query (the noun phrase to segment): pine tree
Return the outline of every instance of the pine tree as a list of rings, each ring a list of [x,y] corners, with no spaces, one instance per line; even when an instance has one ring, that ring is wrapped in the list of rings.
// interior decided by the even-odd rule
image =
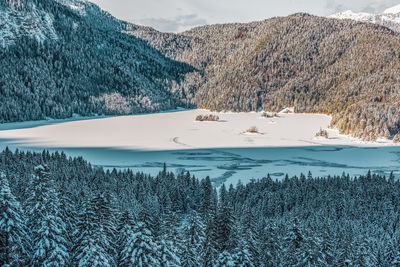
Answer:
[[[23,211],[18,201],[16,200],[9,187],[8,180],[3,174],[1,174],[0,181],[0,266],[26,266],[29,262],[30,250],[29,237],[26,231],[26,224],[25,226],[26,219]]]
[[[202,196],[201,211],[203,218],[205,218],[209,216],[211,211],[212,199],[212,187],[210,177],[207,176],[205,180],[202,181]]]
[[[200,256],[202,252],[202,246],[205,241],[205,227],[202,219],[194,209],[190,213],[186,221],[183,226],[182,230],[181,237],[183,241],[183,247],[181,250],[180,258],[181,256],[181,262],[183,266],[200,266]]]
[[[123,247],[121,254],[121,262],[120,266],[156,267],[156,266],[160,266],[161,263],[157,251],[158,251],[158,247],[151,232],[147,227],[145,223],[139,221],[130,232],[127,232],[126,244]]]
[[[277,226],[273,223],[269,223],[264,229],[260,236],[261,242],[260,246],[261,254],[260,256],[263,263],[267,266],[275,266],[279,265],[282,247],[281,245],[281,241],[277,232]]]
[[[299,251],[298,256],[299,265],[302,266],[328,266],[327,262],[326,261],[324,253],[322,252],[321,241],[317,238],[313,236],[310,236],[306,238],[306,239],[303,246]]]
[[[286,265],[294,266],[299,264],[300,262],[301,257],[299,254],[301,253],[304,246],[304,238],[302,233],[298,225],[298,219],[294,217],[294,221],[293,224],[289,230],[287,236],[285,237],[284,244],[283,253],[285,262],[283,263]]]
[[[116,222],[116,218],[118,221],[119,215],[114,205],[114,201],[112,196],[108,193],[104,193],[102,194],[97,194],[90,200],[91,209],[93,209],[94,218],[94,222],[96,222],[97,229],[94,233],[94,238],[98,240],[99,244],[103,249],[111,257],[110,262],[114,263],[117,257],[116,245],[117,241],[116,231],[117,227]]]
[[[220,198],[219,202],[219,206],[216,223],[216,241],[218,246],[219,252],[228,251],[232,248],[229,247],[230,241],[231,233],[233,225],[233,218],[231,208],[228,203],[227,194],[226,189],[224,183],[221,187],[219,196]]]
[[[174,267],[181,266],[180,262],[181,262],[180,258],[178,256],[179,251],[173,243],[167,239],[162,239],[157,243],[159,243],[158,248],[159,248],[158,255],[159,253],[160,265],[162,267]]]
[[[244,213],[242,219],[242,220],[239,231],[240,233],[240,242],[239,246],[243,249],[247,250],[251,258],[251,262],[255,265],[259,265],[258,259],[259,259],[257,244],[257,235],[254,229],[254,220],[252,212],[249,206],[246,205],[244,208]]]
[[[200,261],[198,255],[197,253],[196,255],[196,250],[195,245],[191,244],[190,240],[188,239],[184,241],[184,246],[181,251],[181,265],[185,267],[195,267],[200,266]]]
[[[255,266],[252,261],[252,256],[249,251],[246,245],[242,246],[244,245],[238,247],[237,251],[233,256],[234,266],[241,267],[255,267]],[[270,265],[265,262],[263,263],[267,266],[273,266],[271,265]]]
[[[86,267],[95,266],[101,267],[115,266],[112,258],[103,247],[105,245],[100,242],[102,241],[97,239],[98,235],[97,231],[100,228],[98,224],[98,220],[96,212],[92,205],[90,199],[84,202],[84,206],[79,216],[75,236],[74,261],[74,265],[79,266]]]
[[[217,267],[232,267],[236,266],[231,254],[227,251],[224,251],[220,253],[216,261],[214,266]]]
[[[68,253],[72,256],[73,252],[72,249],[74,241],[74,234],[76,231],[76,223],[78,216],[77,211],[76,213],[75,205],[72,200],[72,195],[67,189],[64,182],[60,188],[58,196],[60,205],[59,206],[59,210],[60,216],[63,220],[65,222],[66,238],[68,246]]]
[[[38,165],[35,169],[35,175],[32,180],[30,189],[31,195],[26,202],[26,209],[28,216],[28,226],[32,236],[33,252],[32,265],[53,266],[68,265],[70,258],[65,223],[60,213],[60,204],[47,166]]]

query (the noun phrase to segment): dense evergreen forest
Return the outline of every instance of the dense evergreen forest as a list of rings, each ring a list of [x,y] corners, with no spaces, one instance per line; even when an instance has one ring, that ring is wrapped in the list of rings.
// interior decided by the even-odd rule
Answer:
[[[141,39],[121,32],[121,22],[101,10],[96,6],[87,2],[75,1],[81,6],[82,10],[73,9],[63,3],[73,3],[73,1],[37,0],[32,1],[18,0],[1,0],[0,8],[0,122],[22,121],[43,119],[47,117],[56,118],[70,117],[74,114],[84,115],[105,114],[126,114],[155,111],[170,109],[185,105],[184,96],[179,86],[186,73],[195,69],[187,64],[168,59]]]
[[[37,153],[17,151],[13,152],[7,149],[0,153],[1,182],[0,187],[0,265],[6,266],[276,266],[400,266],[400,183],[394,176],[384,177],[370,173],[359,177],[312,177],[311,173],[276,181],[267,176],[244,185],[240,183],[234,186],[214,188],[209,178],[199,179],[187,173],[171,174],[166,167],[155,177],[129,170],[106,170],[92,166],[81,158],[69,158],[63,153]]]

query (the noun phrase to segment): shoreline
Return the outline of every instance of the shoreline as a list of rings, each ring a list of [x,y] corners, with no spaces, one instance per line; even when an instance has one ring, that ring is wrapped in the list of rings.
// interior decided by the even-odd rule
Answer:
[[[24,146],[57,148],[78,147],[105,147],[121,149],[153,151],[197,149],[248,148],[327,146],[380,147],[389,146],[399,146],[390,140],[379,140],[375,142],[365,142],[347,135],[340,135],[338,130],[329,128],[331,116],[325,114],[307,113],[286,113],[280,112],[277,117],[261,117],[262,112],[213,112],[201,109],[179,109],[157,113],[117,116],[74,117],[66,119],[8,123],[0,125],[0,139],[12,142],[16,147],[20,144]],[[214,114],[220,117],[220,121],[195,121],[195,117],[202,114]],[[314,136],[321,129],[326,129],[329,135],[328,139]],[[258,132],[254,133],[245,132],[252,127],[256,127]]]

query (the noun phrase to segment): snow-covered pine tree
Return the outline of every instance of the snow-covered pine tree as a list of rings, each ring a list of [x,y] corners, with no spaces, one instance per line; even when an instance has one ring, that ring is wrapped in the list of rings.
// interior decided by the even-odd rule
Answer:
[[[29,237],[26,231],[26,220],[25,215],[19,203],[11,192],[9,187],[8,180],[3,174],[0,174],[0,266],[25,266],[29,265],[30,248]]]
[[[173,242],[167,240],[162,238],[158,243],[158,248],[159,248],[158,252],[160,261],[160,267],[176,267],[181,266],[181,261],[179,257],[178,256],[179,251],[173,243]]]
[[[84,202],[83,208],[79,215],[76,229],[75,238],[74,257],[73,261],[74,265],[82,267],[88,267],[92,266],[101,267],[107,267],[115,265],[113,259],[106,250],[105,250],[101,241],[97,239],[98,235],[97,231],[100,228],[98,224],[97,216],[90,200],[90,198]]]
[[[127,243],[127,239],[130,235],[133,230],[133,228],[135,224],[136,223],[128,210],[127,210],[122,213],[117,230],[118,234],[117,246],[119,255],[118,256],[118,262],[122,261],[121,260],[121,252],[126,244]]]
[[[304,244],[301,250],[300,250],[298,254],[299,266],[328,266],[325,256],[322,250],[321,241],[319,238],[312,235],[309,236],[304,239]]]
[[[181,236],[182,240],[184,240],[184,245],[180,256],[182,260],[181,261],[182,265],[187,266],[199,266],[201,261],[201,257],[202,249],[201,247],[205,240],[205,226],[201,217],[196,211],[192,210],[189,215],[183,226]]]
[[[181,265],[187,267],[195,267],[200,266],[200,262],[198,254],[196,254],[195,249],[191,243],[190,244],[190,240],[185,240],[184,245],[182,249],[180,258],[181,260]]]
[[[119,214],[116,208],[115,208],[113,196],[107,192],[105,193],[99,193],[94,196],[90,201],[91,209],[93,209],[94,218],[97,228],[94,233],[94,237],[100,243],[98,243],[103,249],[110,257],[110,262],[115,264],[117,257],[117,251],[116,249],[117,237],[116,233],[117,227],[116,221],[117,222],[119,218]]]
[[[295,216],[293,223],[294,224],[290,227],[288,232],[283,243],[283,246],[282,255],[284,255],[283,261],[284,260],[283,264],[289,266],[295,266],[299,264],[301,259],[300,254],[301,253],[304,246],[304,242],[305,242],[303,234],[299,228],[298,221],[298,220]]]
[[[232,210],[228,202],[227,196],[227,192],[224,183],[220,189],[218,207],[218,211],[216,221],[216,241],[218,248],[219,252],[227,251],[231,251],[232,248],[229,247],[231,232],[233,225],[234,220],[232,214]]]
[[[268,222],[259,238],[260,242],[260,249],[261,255],[260,253],[261,261],[267,266],[277,266],[281,260],[281,253],[282,247],[280,238],[278,234],[276,224]]]
[[[164,204],[164,212],[162,216],[161,229],[161,239],[162,239],[168,243],[170,243],[171,250],[178,250],[181,246],[181,245],[178,239],[178,228],[180,224],[178,215],[172,207],[172,204],[168,197],[168,199]]]
[[[120,266],[124,266],[153,267],[158,267],[161,263],[159,258],[158,247],[151,232],[147,227],[145,223],[140,221],[133,227],[132,231],[127,232],[126,243],[123,247],[121,254],[121,259]]]
[[[215,241],[216,237],[215,232],[215,224],[214,220],[210,217],[206,223],[205,234],[205,236],[204,241],[202,246],[201,257],[202,266],[206,267],[210,266],[210,267],[214,265],[217,254],[218,256],[217,245]]]
[[[375,254],[373,250],[373,245],[371,240],[366,236],[360,236],[355,244],[355,248],[354,253],[352,259],[352,263],[356,266],[377,266],[377,259]]]
[[[65,224],[66,236],[68,244],[69,253],[72,257],[72,249],[74,241],[74,234],[76,231],[76,224],[78,217],[75,206],[72,200],[72,195],[66,187],[64,182],[59,189],[58,195],[60,204],[59,207],[60,217],[64,220]]]
[[[207,176],[205,180],[202,181],[201,186],[201,197],[202,201],[201,204],[201,211],[203,218],[209,217],[210,213],[212,197],[212,188],[211,181],[209,176]]]
[[[241,225],[239,230],[240,234],[240,242],[242,242],[243,243],[238,245],[241,247],[247,250],[251,258],[251,261],[254,265],[259,266],[258,262],[259,258],[257,243],[257,235],[255,231],[254,221],[254,217],[250,207],[247,205],[245,205],[244,208]]]
[[[236,266],[232,256],[228,251],[224,251],[220,253],[216,261],[214,266],[217,267],[232,267]]]
[[[177,213],[172,209],[172,203],[168,197],[164,205],[164,212],[163,216],[161,230],[161,235],[157,242],[159,246],[160,250],[159,252],[160,256],[161,266],[165,267],[170,266],[179,266],[180,264],[179,253],[182,249],[182,243],[178,237],[178,229],[179,225]]]
[[[156,221],[160,220],[158,219],[160,218],[154,218],[157,217],[155,213],[150,211],[150,204],[147,202],[151,202],[147,199],[141,209],[138,215],[138,221],[139,221],[145,224],[146,228],[149,229],[152,235],[155,239],[155,241],[158,237],[160,226]]]
[[[26,201],[25,207],[28,218],[28,228],[31,235],[33,253],[32,260],[32,264],[36,266],[64,266],[69,264],[70,258],[65,223],[60,213],[60,205],[58,197],[55,190],[53,181],[50,176],[49,169],[47,166],[40,165],[35,168],[35,174],[32,179],[30,187],[30,196]]]
[[[238,247],[237,252],[233,255],[234,266],[237,267],[255,267],[255,266],[252,261],[252,256],[246,246],[242,247]],[[265,261],[263,266],[274,266],[272,265],[268,265]]]

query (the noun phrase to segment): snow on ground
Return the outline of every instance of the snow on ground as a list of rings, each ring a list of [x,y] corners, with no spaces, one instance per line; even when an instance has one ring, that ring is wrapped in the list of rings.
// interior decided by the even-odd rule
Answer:
[[[316,132],[327,127],[330,123],[330,116],[315,114],[278,113],[278,117],[262,117],[260,113],[215,113],[221,120],[217,122],[195,121],[195,116],[212,113],[205,110],[187,110],[183,111],[118,117],[74,118],[66,120],[50,120],[34,122],[14,123],[0,125],[0,150],[6,147],[40,151],[45,148],[54,151],[62,149],[68,156],[82,156],[94,165],[106,168],[130,169],[156,175],[166,162],[168,169],[175,172],[188,171],[200,178],[209,176],[215,185],[226,184],[235,184],[240,180],[244,183],[264,177],[268,172],[273,179],[282,179],[286,173],[291,176],[310,171],[316,176],[340,175],[344,172],[353,175],[365,174],[369,170],[375,173],[388,175],[390,171],[394,171],[396,175],[400,174],[400,146],[393,146],[387,141],[366,144],[347,136],[339,135],[337,131],[328,128],[329,139],[315,137]],[[257,127],[259,133],[245,133],[252,126]]]
[[[328,130],[330,139],[316,138],[315,134],[321,129],[326,129],[329,125],[331,120],[329,116],[318,114],[303,114],[279,113],[278,117],[268,118],[262,117],[260,113],[213,113],[218,115],[220,120],[216,122],[201,122],[195,121],[195,117],[200,114],[210,114],[208,110],[187,110],[187,111],[128,116],[100,118],[79,121],[54,122],[52,121],[39,123],[37,127],[26,128],[26,123],[21,123],[21,129],[17,129],[18,123],[11,124],[14,129],[0,131],[0,139],[16,139],[26,145],[42,147],[102,147],[126,149],[157,150],[164,150],[241,147],[287,147],[325,145],[368,145],[355,139],[340,135],[334,130]],[[258,130],[260,134],[245,134],[246,130],[254,125]],[[389,141],[372,144],[375,145],[389,145]],[[7,123],[2,127],[7,129]]]

